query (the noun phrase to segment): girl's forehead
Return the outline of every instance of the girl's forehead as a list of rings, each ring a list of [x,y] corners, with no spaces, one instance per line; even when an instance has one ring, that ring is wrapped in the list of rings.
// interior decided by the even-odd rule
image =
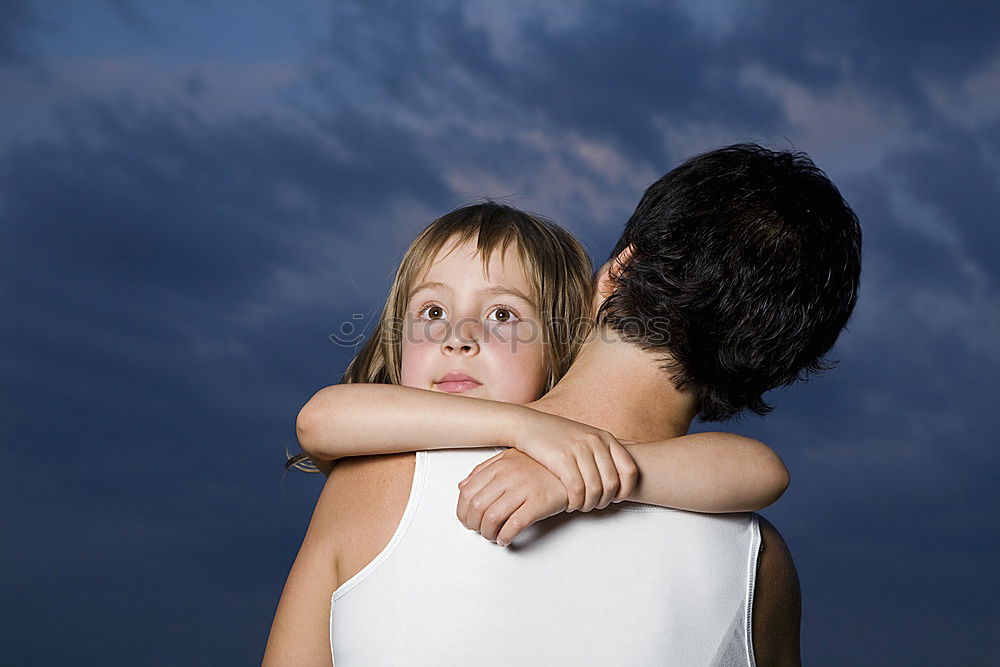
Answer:
[[[529,281],[516,244],[511,242],[506,248],[495,248],[485,262],[478,251],[476,240],[472,239],[463,243],[448,242],[442,247],[424,269],[416,282],[479,282],[495,284],[514,284],[525,288],[529,287]]]

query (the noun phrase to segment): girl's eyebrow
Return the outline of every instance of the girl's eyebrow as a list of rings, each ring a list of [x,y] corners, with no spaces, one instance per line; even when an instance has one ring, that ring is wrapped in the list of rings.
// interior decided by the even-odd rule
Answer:
[[[411,299],[419,292],[431,289],[443,289],[448,291],[452,291],[448,285],[440,282],[424,282],[415,286],[410,292],[407,299]]]
[[[485,288],[479,291],[480,294],[489,294],[493,296],[507,295],[516,297],[534,306],[533,300],[520,291],[515,288],[507,286],[493,286],[495,287]]]
[[[508,295],[516,297],[534,306],[533,300],[520,291],[513,287],[505,286],[494,286],[478,290],[478,294],[488,294],[492,296]],[[408,299],[412,299],[416,294],[422,291],[432,289],[442,289],[449,292],[453,291],[450,286],[440,282],[429,281],[418,284],[410,293]]]

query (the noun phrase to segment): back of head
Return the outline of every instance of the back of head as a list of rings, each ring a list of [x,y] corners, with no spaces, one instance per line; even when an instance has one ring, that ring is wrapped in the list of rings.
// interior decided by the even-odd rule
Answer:
[[[693,156],[649,187],[628,222],[611,258],[632,246],[632,255],[615,276],[613,293],[603,302],[597,319],[637,346],[665,352],[664,367],[678,387],[694,388],[699,418],[706,421],[725,420],[747,409],[762,415],[772,408],[762,399],[763,392],[830,367],[823,357],[833,345],[855,306],[860,277],[861,231],[857,218],[828,177],[802,152],[771,151],[755,144],[739,144]]]

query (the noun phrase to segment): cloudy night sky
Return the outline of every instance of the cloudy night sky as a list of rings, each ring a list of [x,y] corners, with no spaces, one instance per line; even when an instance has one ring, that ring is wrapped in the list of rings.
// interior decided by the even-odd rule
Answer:
[[[1000,4],[985,2],[419,2],[6,1],[0,16],[0,340],[3,346],[0,415],[3,662],[14,665],[246,665],[259,663],[277,599],[321,485],[317,476],[282,473],[285,449],[295,450],[294,416],[315,391],[338,380],[353,352],[330,341],[332,332],[363,329],[380,308],[394,267],[414,234],[447,209],[489,196],[549,216],[571,229],[601,264],[645,187],[691,153],[746,139],[807,152],[829,174],[861,218],[865,244],[861,295],[853,320],[832,354],[840,366],[818,379],[770,394],[775,412],[722,426],[767,441],[785,460],[793,480],[783,499],[763,512],[782,531],[795,557],[803,587],[803,656],[812,665],[988,664],[1000,626],[1000,545],[995,376],[1000,369]]]

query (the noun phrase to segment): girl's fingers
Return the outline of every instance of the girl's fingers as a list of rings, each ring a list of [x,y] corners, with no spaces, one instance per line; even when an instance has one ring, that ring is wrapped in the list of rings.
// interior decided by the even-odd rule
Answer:
[[[610,452],[618,472],[620,484],[620,488],[614,501],[618,502],[629,497],[634,493],[638,480],[638,469],[631,455],[626,448],[622,446],[618,441],[611,444]]]
[[[482,530],[483,518],[486,512],[505,492],[505,488],[500,484],[487,484],[477,493],[470,500],[466,514],[467,526],[478,532]]]
[[[580,509],[584,506],[586,499],[586,484],[575,458],[563,471],[562,473],[557,475],[566,489],[568,501],[567,512],[572,512]]]
[[[525,500],[520,506],[516,508],[503,525],[497,536],[497,544],[501,546],[506,546],[511,543],[522,530],[537,521],[540,517],[535,516],[529,501]]]
[[[603,509],[609,505],[619,492],[620,487],[619,472],[616,466],[615,461],[610,450],[603,448],[596,452],[596,463],[601,476],[603,490],[596,506],[599,509]]]
[[[490,458],[480,463],[472,469],[472,471],[467,475],[465,479],[458,483],[460,487],[470,478],[481,470],[495,461],[502,456],[504,452],[499,452]]]
[[[579,468],[585,484],[585,501],[581,509],[584,512],[589,512],[597,505],[603,493],[603,480],[595,458],[595,454],[591,452],[586,452],[577,459]]]
[[[469,516],[471,500],[495,477],[495,473],[488,465],[478,473],[471,475],[463,482],[459,496],[456,511],[456,515],[461,523],[471,530],[478,530],[479,526],[479,522],[472,523]]]
[[[524,503],[523,495],[510,492],[505,492],[491,504],[484,514],[480,529],[481,535],[488,540],[496,541],[501,528],[517,508]]]

